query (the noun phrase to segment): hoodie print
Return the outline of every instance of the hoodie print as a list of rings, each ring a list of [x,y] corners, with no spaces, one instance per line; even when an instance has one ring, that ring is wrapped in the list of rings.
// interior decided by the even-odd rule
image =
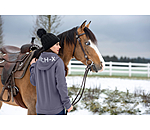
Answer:
[[[52,58],[46,57],[47,58],[44,57],[43,59],[42,55],[39,59],[39,61],[41,61],[43,63],[49,62],[52,61],[52,62],[56,61],[55,57],[53,56],[50,57]]]

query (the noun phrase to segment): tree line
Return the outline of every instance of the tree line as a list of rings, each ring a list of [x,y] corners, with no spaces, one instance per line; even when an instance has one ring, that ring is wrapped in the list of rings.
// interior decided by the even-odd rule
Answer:
[[[117,56],[113,55],[114,56],[103,56],[104,60],[107,62],[111,61],[114,62],[126,62],[139,63],[150,63],[150,59],[144,58],[143,57],[131,58],[124,56],[123,58],[122,55],[119,59]]]

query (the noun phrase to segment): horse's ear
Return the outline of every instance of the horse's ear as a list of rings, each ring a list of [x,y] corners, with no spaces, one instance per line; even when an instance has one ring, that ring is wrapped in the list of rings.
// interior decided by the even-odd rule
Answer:
[[[82,31],[85,27],[85,25],[87,20],[85,20],[80,27]]]
[[[91,20],[86,26],[88,29],[90,24],[91,22]]]

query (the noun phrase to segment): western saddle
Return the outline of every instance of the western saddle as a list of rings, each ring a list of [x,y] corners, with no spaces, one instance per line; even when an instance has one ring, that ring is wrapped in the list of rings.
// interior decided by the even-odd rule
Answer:
[[[20,48],[13,46],[4,46],[1,48],[0,49],[1,52],[0,57],[0,69],[1,81],[3,85],[4,85],[1,93],[0,94],[0,100],[4,102],[9,102],[11,99],[12,97],[12,102],[15,100],[16,103],[20,106],[24,108],[27,108],[23,102],[22,98],[20,94],[19,89],[16,85],[15,87],[15,78],[18,79],[19,79],[23,78],[25,74],[30,62],[34,55],[35,50],[40,48],[38,45],[34,44],[33,43],[35,38],[33,36],[31,43],[32,44],[26,44],[24,45]],[[3,95],[6,90],[7,90],[8,96],[9,97],[5,100],[3,99]]]

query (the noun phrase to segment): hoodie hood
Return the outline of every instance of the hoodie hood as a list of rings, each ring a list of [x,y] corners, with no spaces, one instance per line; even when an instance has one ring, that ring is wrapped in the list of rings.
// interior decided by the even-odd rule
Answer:
[[[56,62],[60,57],[56,54],[51,52],[45,52],[41,53],[41,54],[37,62],[37,68],[41,70],[46,70],[51,68]]]

